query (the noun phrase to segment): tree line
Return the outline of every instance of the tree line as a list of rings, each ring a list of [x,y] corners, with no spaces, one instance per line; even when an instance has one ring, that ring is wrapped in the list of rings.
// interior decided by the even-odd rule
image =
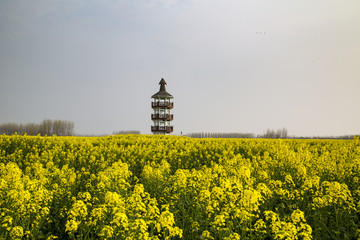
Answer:
[[[204,132],[192,133],[187,134],[188,137],[199,138],[288,138],[288,131],[286,128],[282,128],[277,130],[269,129],[266,130],[263,135],[256,135],[252,133],[239,133],[235,132],[227,133],[208,133]]]
[[[197,133],[191,133],[187,134],[188,137],[197,138],[255,138],[255,134],[251,133],[238,133],[234,132],[230,133],[212,133],[201,132]]]
[[[269,129],[269,128],[262,134],[260,134],[256,135],[252,133],[213,133],[200,132],[194,133],[188,133],[186,136],[194,138],[274,138],[278,138],[287,139],[285,138],[294,139],[358,139],[360,135],[360,134],[354,135],[328,136],[300,136],[288,135],[288,131],[287,128],[283,128],[275,130],[273,129]]]
[[[359,138],[360,133],[356,135],[348,135],[332,136],[313,136],[309,137],[305,136],[292,136],[289,138],[296,139],[345,139],[343,140],[350,139],[355,139]]]
[[[122,130],[118,131],[113,131],[113,135],[118,135],[133,134],[139,134],[137,135],[141,134],[140,131],[136,130]]]
[[[48,136],[56,135],[59,136],[70,136],[74,135],[74,122],[70,121],[62,120],[58,120],[44,119],[40,124],[34,123],[20,124],[14,123],[10,123],[0,124],[0,134],[12,135],[16,133],[20,135],[25,135],[23,134],[32,135],[37,135],[39,134],[43,136],[47,135]]]

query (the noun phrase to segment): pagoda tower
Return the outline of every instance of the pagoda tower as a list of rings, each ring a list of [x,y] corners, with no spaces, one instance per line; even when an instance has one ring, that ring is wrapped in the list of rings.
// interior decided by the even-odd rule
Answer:
[[[162,78],[160,82],[159,81],[160,88],[159,92],[158,92],[152,96],[153,101],[152,101],[151,105],[154,112],[151,116],[151,118],[153,122],[153,126],[151,126],[151,130],[153,134],[169,134],[173,132],[173,125],[172,127],[171,122],[173,119],[173,114],[171,114],[171,110],[173,107],[173,102],[170,100],[174,97],[166,91],[165,86],[167,84],[163,78]]]

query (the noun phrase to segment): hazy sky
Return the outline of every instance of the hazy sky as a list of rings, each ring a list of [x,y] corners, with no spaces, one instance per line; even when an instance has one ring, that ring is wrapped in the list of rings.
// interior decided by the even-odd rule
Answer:
[[[360,0],[222,0],[63,0],[0,0],[0,123],[13,122],[22,123],[35,122],[40,123],[44,118],[70,120],[75,122],[75,129],[78,134],[109,134],[116,130],[139,130],[143,133],[150,133],[151,119],[151,96],[159,90],[158,83],[162,77],[168,82],[167,89],[174,97],[174,134],[196,132],[237,132],[261,134],[268,128],[276,129],[286,127],[291,135],[338,135],[360,133]]]

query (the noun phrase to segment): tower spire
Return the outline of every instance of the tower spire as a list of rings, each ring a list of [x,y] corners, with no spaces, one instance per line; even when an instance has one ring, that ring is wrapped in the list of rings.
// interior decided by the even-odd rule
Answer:
[[[166,85],[167,85],[166,81],[162,78],[160,82],[159,83],[160,87],[160,91],[165,91],[166,92],[165,84]]]

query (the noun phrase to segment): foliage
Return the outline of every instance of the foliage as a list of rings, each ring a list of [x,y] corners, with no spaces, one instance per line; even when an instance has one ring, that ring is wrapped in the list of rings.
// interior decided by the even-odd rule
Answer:
[[[0,239],[360,239],[360,143],[358,138],[350,140],[233,139],[196,139],[184,137],[167,136],[124,135],[104,137],[54,137],[3,135],[0,139]]]

